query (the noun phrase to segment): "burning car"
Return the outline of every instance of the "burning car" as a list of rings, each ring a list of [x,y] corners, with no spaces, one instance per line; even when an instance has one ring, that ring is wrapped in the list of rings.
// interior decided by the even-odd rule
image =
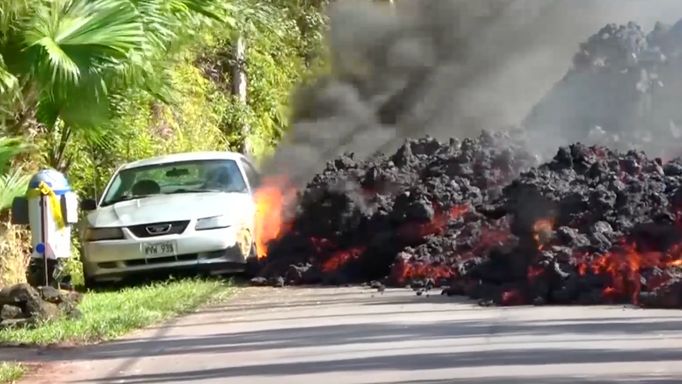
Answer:
[[[244,271],[248,263],[257,258],[257,247],[254,234],[257,209],[253,194],[260,177],[254,165],[242,154],[227,152],[195,152],[171,155],[141,160],[121,166],[111,178],[99,201],[85,200],[82,207],[89,211],[81,229],[82,245],[81,253],[86,284],[92,286],[105,281],[118,281],[129,275],[149,273],[153,271],[185,269],[203,269],[212,274],[218,274]]]

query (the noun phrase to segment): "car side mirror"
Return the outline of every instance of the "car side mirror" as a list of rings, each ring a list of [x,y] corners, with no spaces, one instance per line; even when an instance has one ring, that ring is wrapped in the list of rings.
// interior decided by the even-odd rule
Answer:
[[[92,211],[96,209],[97,207],[97,202],[93,199],[85,199],[81,202],[81,206],[84,211]]]

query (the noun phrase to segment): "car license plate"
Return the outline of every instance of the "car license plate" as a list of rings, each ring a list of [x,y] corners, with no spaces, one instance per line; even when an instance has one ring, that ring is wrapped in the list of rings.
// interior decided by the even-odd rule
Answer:
[[[161,242],[157,243],[148,243],[142,245],[142,250],[145,257],[158,257],[171,256],[176,254],[176,248],[174,242]]]

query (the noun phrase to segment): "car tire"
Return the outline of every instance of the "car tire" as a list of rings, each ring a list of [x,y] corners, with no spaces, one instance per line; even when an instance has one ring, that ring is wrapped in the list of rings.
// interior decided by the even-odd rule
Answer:
[[[95,279],[84,277],[84,288],[87,290],[97,290],[101,285]]]
[[[258,258],[256,246],[254,241],[251,246],[251,250],[246,260],[245,275],[249,278],[256,277],[260,271],[262,267],[261,261]]]
[[[95,279],[91,277],[88,277],[87,268],[85,263],[82,263],[82,268],[84,284],[84,288],[87,290],[97,290],[102,287],[102,284]]]
[[[243,272],[243,276],[249,278],[255,277],[260,270],[260,266],[257,253],[256,242],[249,230],[244,229],[241,235],[240,242],[237,246],[236,249],[241,259],[245,260]],[[248,245],[242,246],[245,239]]]

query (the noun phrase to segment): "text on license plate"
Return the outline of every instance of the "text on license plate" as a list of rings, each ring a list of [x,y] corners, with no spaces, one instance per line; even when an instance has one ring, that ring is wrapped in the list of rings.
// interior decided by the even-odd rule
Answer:
[[[145,256],[165,256],[174,255],[176,251],[174,242],[163,242],[159,243],[142,244],[142,249]]]

